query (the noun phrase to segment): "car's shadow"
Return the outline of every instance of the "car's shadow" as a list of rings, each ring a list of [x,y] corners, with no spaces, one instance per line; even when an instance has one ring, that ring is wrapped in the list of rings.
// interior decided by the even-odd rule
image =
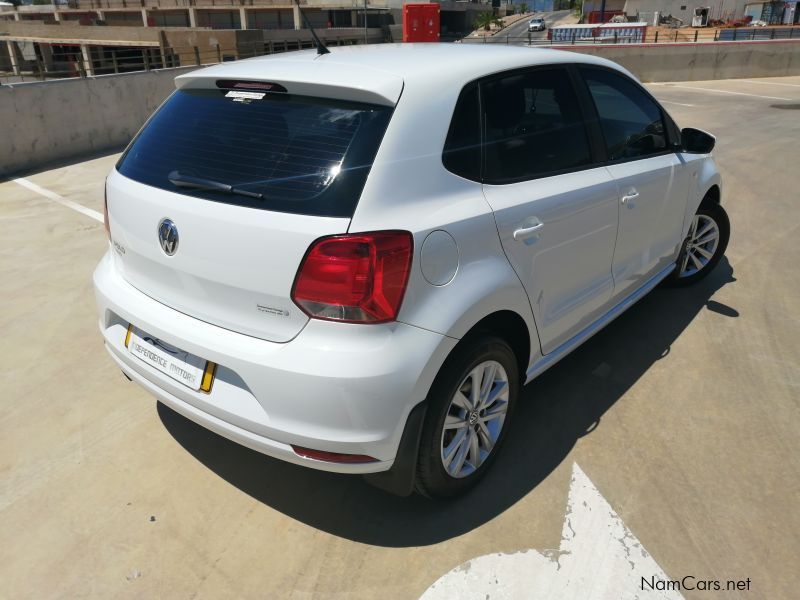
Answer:
[[[337,536],[377,546],[398,547],[428,545],[461,535],[492,519],[525,496],[561,463],[579,438],[598,429],[603,414],[658,360],[667,355],[673,342],[703,308],[731,317],[739,316],[735,309],[710,300],[717,290],[734,279],[732,268],[724,258],[712,274],[697,285],[686,288],[658,288],[608,327],[524,389],[506,443],[492,469],[478,487],[465,496],[448,502],[431,501],[418,496],[399,498],[370,487],[360,477],[336,475],[296,466],[251,451],[204,429],[159,403],[157,412],[166,428],[188,452],[225,480],[264,504],[304,523]]]

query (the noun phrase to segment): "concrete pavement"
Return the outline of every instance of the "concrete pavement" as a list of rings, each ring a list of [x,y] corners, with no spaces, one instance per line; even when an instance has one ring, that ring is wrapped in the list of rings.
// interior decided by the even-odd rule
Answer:
[[[579,350],[525,389],[507,444],[489,476],[472,494],[450,503],[395,498],[368,487],[362,480],[307,470],[269,459],[215,436],[165,408],[121,375],[104,351],[97,328],[90,273],[107,246],[102,224],[13,181],[0,182],[0,385],[0,598],[416,598],[448,570],[483,554],[559,547],[571,474],[575,462],[670,578],[752,579],[751,592],[686,592],[685,598],[795,598],[800,584],[796,566],[800,548],[800,443],[797,436],[800,393],[800,246],[795,169],[800,131],[800,77],[748,81],[735,80],[653,85],[651,89],[682,126],[701,127],[718,135],[716,156],[724,177],[723,202],[730,214],[733,232],[726,260],[701,284],[689,289],[658,289]],[[29,181],[92,210],[102,211],[103,178],[117,158],[113,155],[24,176]]]

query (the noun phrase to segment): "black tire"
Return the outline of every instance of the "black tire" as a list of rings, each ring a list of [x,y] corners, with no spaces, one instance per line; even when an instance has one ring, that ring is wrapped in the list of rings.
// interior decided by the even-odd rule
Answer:
[[[445,498],[462,494],[478,483],[492,465],[506,436],[520,388],[520,378],[517,360],[510,346],[502,339],[489,335],[485,335],[463,340],[448,358],[435,379],[427,398],[428,407],[421,435],[416,478],[416,488],[419,493],[430,498]],[[505,371],[508,384],[508,392],[505,416],[499,428],[499,434],[488,454],[474,471],[462,477],[455,477],[446,471],[442,457],[443,433],[446,416],[451,412],[451,403],[457,391],[462,385],[471,386],[466,380],[474,368],[487,361],[499,363]],[[480,423],[466,425],[466,429],[480,428]],[[467,414],[466,422],[471,423]]]
[[[709,275],[724,255],[729,241],[730,233],[730,224],[728,216],[722,206],[712,199],[706,198],[701,204],[695,215],[705,222],[710,219],[717,225],[719,232],[718,242],[711,258],[699,269],[686,258],[689,251],[689,239],[684,240],[678,259],[676,268],[666,282],[671,286],[682,286],[694,284]],[[687,263],[687,270],[684,270],[684,263]]]

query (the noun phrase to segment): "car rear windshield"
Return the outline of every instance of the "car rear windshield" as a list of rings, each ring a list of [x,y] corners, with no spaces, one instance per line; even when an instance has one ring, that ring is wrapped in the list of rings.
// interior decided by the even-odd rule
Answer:
[[[177,90],[147,123],[117,164],[120,173],[138,182],[166,190],[209,200],[268,210],[322,216],[351,217],[391,116],[392,109],[387,107],[276,93],[243,92],[220,89]]]

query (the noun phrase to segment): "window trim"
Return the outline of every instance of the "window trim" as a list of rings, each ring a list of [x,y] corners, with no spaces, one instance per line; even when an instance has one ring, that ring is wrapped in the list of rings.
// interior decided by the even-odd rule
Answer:
[[[468,178],[451,171],[444,165],[444,148],[447,141],[447,135],[443,142],[440,157],[443,168],[453,176],[485,185],[501,186],[510,185],[573,173],[578,173],[593,169],[640,160],[646,160],[652,158],[680,152],[680,129],[658,100],[640,83],[626,74],[612,67],[582,62],[563,62],[514,68],[490,74],[467,82],[459,92],[451,114],[447,130],[449,134],[457,104],[462,94],[468,87],[476,85],[478,89],[480,153],[480,171],[478,179]],[[495,80],[549,69],[561,69],[567,73],[579,104],[586,130],[590,148],[591,162],[585,165],[499,182],[487,181],[485,170],[486,144],[483,84]],[[608,71],[626,79],[641,91],[657,106],[664,122],[668,147],[662,151],[644,156],[609,160],[597,110],[587,84],[580,72],[581,68]],[[678,139],[672,139],[677,135]]]
[[[677,126],[657,99],[640,83],[619,70],[603,65],[584,63],[569,63],[574,76],[578,80],[577,84],[581,90],[581,100],[586,103],[582,108],[586,112],[595,134],[600,142],[600,149],[603,157],[602,166],[609,166],[653,158],[678,153],[680,142],[673,139],[674,131],[677,130]],[[613,159],[608,158],[606,142],[600,123],[600,117],[587,83],[581,73],[581,69],[609,72],[622,78],[629,82],[655,104],[659,111],[665,129],[666,146],[663,150],[646,155]]]

